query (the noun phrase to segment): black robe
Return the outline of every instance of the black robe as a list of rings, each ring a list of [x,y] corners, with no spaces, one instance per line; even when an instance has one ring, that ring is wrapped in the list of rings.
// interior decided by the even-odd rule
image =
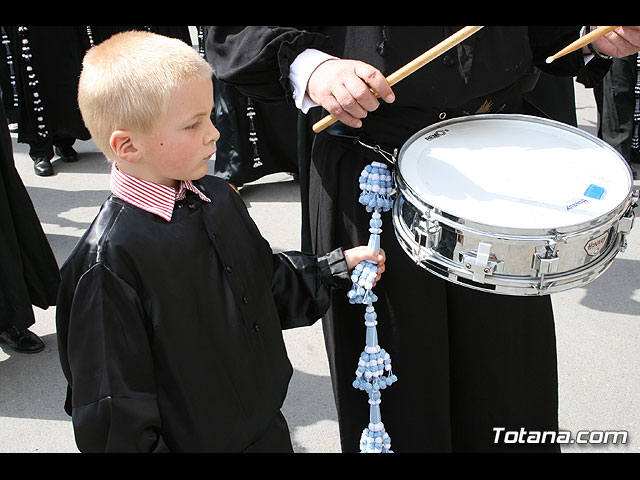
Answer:
[[[57,262],[43,230],[31,200],[15,167],[11,141],[4,109],[0,107],[0,270],[0,330],[12,325],[21,330],[30,327],[35,321],[32,305],[45,309],[55,304],[60,279]]]
[[[238,187],[274,173],[298,173],[297,140],[295,133],[298,117],[296,106],[283,103],[267,104],[251,99],[237,91],[234,87],[214,78],[215,124],[220,133],[220,138],[216,144],[216,153],[213,174]]]
[[[77,102],[77,89],[84,56],[92,41],[98,43],[119,31],[134,29],[145,29],[164,35],[181,39],[191,45],[188,26],[93,26],[47,26],[37,25],[33,26],[5,26],[13,59],[18,99],[17,106],[18,142],[29,144],[31,156],[43,156],[51,159],[54,155],[54,146],[70,146],[77,140],[89,140],[90,134],[83,122]]]
[[[351,286],[341,249],[321,257],[295,252],[273,253],[250,217],[240,197],[223,180],[208,175],[196,183],[211,200],[208,204],[191,192],[177,204],[170,222],[111,196],[63,266],[56,321],[62,367],[69,384],[66,409],[72,416],[78,448],[84,452],[162,451],[197,452],[292,451],[288,431],[280,413],[292,372],[281,329],[310,325],[327,310],[331,288]]]
[[[72,145],[75,140],[88,140],[90,135],[84,124],[77,103],[77,86],[84,55],[89,46],[89,39],[85,26],[7,26],[7,30],[13,54],[18,97],[18,142],[30,144],[30,153],[53,158],[53,146]]]
[[[555,444],[507,444],[495,441],[496,428],[548,431],[557,429],[557,372],[553,313],[550,297],[512,297],[481,292],[446,282],[417,267],[400,248],[393,233],[391,214],[383,214],[382,246],[387,252],[386,271],[376,288],[379,342],[393,358],[393,371],[399,379],[382,394],[382,420],[391,438],[392,449],[398,452],[558,450]],[[382,105],[363,120],[363,127],[352,134],[372,141],[391,153],[417,131],[440,120],[479,113],[525,113],[521,97],[535,65],[553,75],[575,76],[585,67],[579,51],[547,65],[543,60],[578,38],[579,27],[487,27],[394,86],[395,103]],[[216,27],[208,36],[207,55],[218,76],[247,94],[262,99],[290,98],[289,65],[306,48],[318,48],[339,57],[364,60],[388,75],[462,27],[408,27],[346,26],[294,28],[290,27]],[[369,215],[358,202],[358,176],[365,165],[382,157],[325,131],[315,137],[310,177],[310,206],[311,238],[317,251],[336,244],[355,245],[367,239]],[[361,432],[369,424],[367,396],[353,387],[354,372],[364,341],[362,310],[349,304],[346,298],[335,297],[323,325],[339,419],[342,448],[344,452],[357,451]]]
[[[121,26],[92,25],[87,27],[90,35],[90,40],[93,45],[97,45],[117,33],[133,30],[140,30],[149,31],[157,34],[179,39],[192,46],[192,41],[190,35],[188,26]]]
[[[0,25],[0,33],[3,45],[0,48],[0,92],[5,113],[10,124],[16,123],[18,115],[17,113],[18,101],[15,79],[13,53],[10,44],[10,40],[5,27]]]
[[[611,69],[594,89],[594,94],[598,108],[598,137],[603,139],[618,151],[628,163],[640,163],[640,152],[637,147],[633,148],[634,125],[640,122],[639,113],[635,113],[636,109],[636,100],[640,94],[638,90],[638,69],[637,54],[613,60]]]

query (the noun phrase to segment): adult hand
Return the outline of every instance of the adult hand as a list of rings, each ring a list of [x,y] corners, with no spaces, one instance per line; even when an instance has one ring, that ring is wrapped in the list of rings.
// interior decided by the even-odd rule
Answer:
[[[640,49],[640,26],[621,26],[616,29],[608,33],[602,37],[592,42],[593,47],[600,53],[614,57],[622,57],[637,53]]]
[[[316,104],[320,105],[333,116],[346,125],[357,128],[361,127],[362,123],[361,119],[366,117],[368,113],[378,109],[379,101],[373,92],[377,92],[380,98],[389,104],[396,99],[392,90],[383,74],[376,68],[364,62],[353,60],[332,59],[324,62],[316,68],[310,77],[307,86],[307,94]]]

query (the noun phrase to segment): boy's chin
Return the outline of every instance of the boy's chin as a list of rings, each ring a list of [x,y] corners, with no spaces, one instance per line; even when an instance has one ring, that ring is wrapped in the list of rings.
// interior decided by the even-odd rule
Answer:
[[[205,165],[196,171],[192,177],[191,180],[198,180],[204,177],[208,172],[208,164],[205,164]]]

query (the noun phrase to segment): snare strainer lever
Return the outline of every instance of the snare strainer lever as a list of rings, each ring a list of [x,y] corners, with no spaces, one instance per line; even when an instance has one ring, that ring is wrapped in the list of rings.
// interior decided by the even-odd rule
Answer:
[[[480,242],[476,251],[466,252],[461,253],[463,265],[468,270],[473,273],[473,281],[483,283],[486,275],[492,275],[502,263],[495,256],[491,254],[491,244]]]

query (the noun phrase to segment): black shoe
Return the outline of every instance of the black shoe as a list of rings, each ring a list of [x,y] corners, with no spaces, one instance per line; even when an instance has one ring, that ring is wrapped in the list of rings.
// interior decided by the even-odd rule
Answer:
[[[27,329],[23,330],[18,330],[15,326],[11,326],[0,333],[0,340],[6,343],[15,350],[22,353],[36,353],[42,351],[45,347],[44,342],[34,333]]]
[[[34,163],[34,170],[37,176],[50,176],[54,174],[54,170],[49,158],[45,157],[33,157]]]
[[[69,163],[74,162],[78,160],[78,153],[74,150],[72,146],[68,146],[58,147],[54,147],[55,154],[59,156],[62,160]]]

